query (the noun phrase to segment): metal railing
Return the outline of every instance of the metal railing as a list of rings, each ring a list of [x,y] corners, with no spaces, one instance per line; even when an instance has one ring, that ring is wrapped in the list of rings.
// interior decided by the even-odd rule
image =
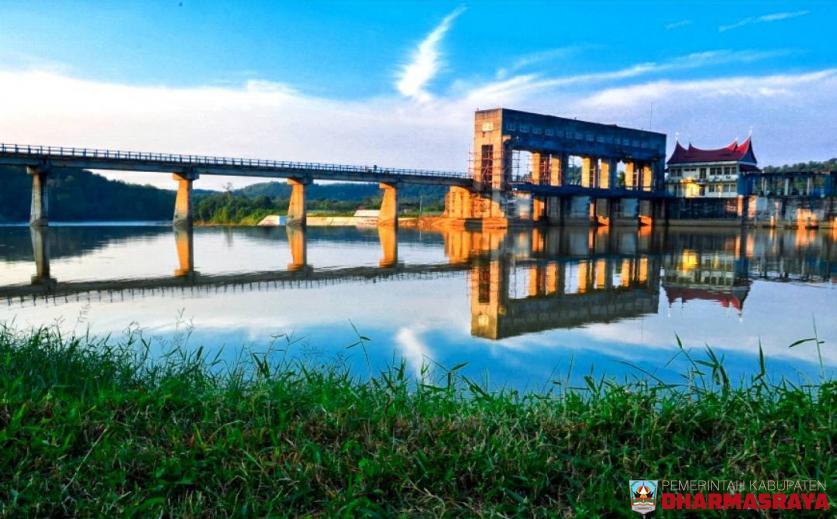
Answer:
[[[397,168],[386,168],[375,165],[371,166],[349,165],[309,162],[299,162],[196,155],[169,154],[100,149],[32,145],[4,144],[0,143],[0,155],[26,156],[47,159],[88,159],[144,162],[148,163],[199,166],[241,167],[259,169],[310,171],[357,174],[369,173],[411,176],[424,176],[457,179],[469,179],[470,177],[466,172]]]

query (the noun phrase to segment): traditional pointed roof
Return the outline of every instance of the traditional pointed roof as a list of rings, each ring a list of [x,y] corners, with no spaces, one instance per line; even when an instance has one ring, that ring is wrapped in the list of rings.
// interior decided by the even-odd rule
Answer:
[[[725,291],[699,288],[694,288],[670,286],[663,286],[670,306],[679,299],[684,303],[690,300],[705,300],[716,301],[726,308],[733,308],[741,313],[744,303],[749,291],[749,287],[734,287],[729,292]]]
[[[739,144],[737,139],[723,148],[706,150],[695,147],[690,143],[687,148],[676,142],[675,149],[668,161],[668,164],[706,163],[711,162],[726,162],[735,161],[754,165],[758,163],[753,151],[752,141],[749,136],[746,140]]]

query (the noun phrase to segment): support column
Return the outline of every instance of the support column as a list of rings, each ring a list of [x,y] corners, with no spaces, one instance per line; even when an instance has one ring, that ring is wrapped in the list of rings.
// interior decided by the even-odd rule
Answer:
[[[378,225],[378,234],[382,251],[382,257],[378,265],[383,268],[389,268],[397,266],[398,262],[397,241],[397,225]]]
[[[642,165],[642,171],[641,180],[642,178],[641,189],[643,191],[652,191],[654,180],[653,170],[650,164],[645,161]]]
[[[444,215],[449,218],[457,218],[464,219],[473,217],[473,211],[471,205],[472,192],[467,188],[455,186],[451,186],[445,198],[445,211]]]
[[[298,226],[305,227],[307,222],[307,215],[305,199],[305,186],[311,183],[310,179],[302,178],[288,178],[288,182],[291,187],[291,195],[286,220],[286,225],[291,226]]]
[[[193,236],[193,232],[191,227],[175,227],[174,231],[176,248],[178,257],[178,267],[174,273],[175,277],[188,277],[194,274]]]
[[[560,154],[558,155],[552,155],[550,159],[549,178],[549,185],[554,186],[559,186],[563,185],[564,175],[568,168],[568,154]]]
[[[48,167],[40,166],[27,166],[26,171],[32,178],[32,194],[30,210],[30,225],[34,227],[44,227],[48,225]]]
[[[595,187],[597,168],[597,159],[592,157],[582,157],[581,187]]]
[[[192,200],[192,187],[193,181],[199,178],[198,174],[194,172],[173,173],[172,178],[178,182],[178,186],[175,203],[173,219],[173,225],[177,227],[190,227],[192,224],[193,213]]]
[[[616,186],[617,176],[616,178],[617,161],[612,159],[602,159],[601,166],[601,180],[599,184],[599,187],[607,189],[614,189]]]
[[[310,268],[307,262],[307,249],[306,232],[304,226],[294,225],[286,225],[286,231],[288,239],[288,243],[290,248],[292,261],[287,266],[288,270],[294,272],[305,270]]]
[[[636,164],[632,161],[625,161],[625,189],[631,190],[635,188],[636,184]]]
[[[397,187],[397,183],[380,183],[379,188],[383,190],[382,201],[378,218],[378,226],[386,225],[397,226],[398,222],[398,210]]]

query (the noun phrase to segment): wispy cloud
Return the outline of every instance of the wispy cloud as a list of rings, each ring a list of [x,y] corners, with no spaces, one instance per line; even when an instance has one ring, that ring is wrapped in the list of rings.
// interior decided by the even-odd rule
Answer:
[[[505,67],[498,69],[497,73],[497,77],[501,79],[507,77],[509,74],[534,65],[569,56],[573,54],[582,48],[581,46],[568,46],[540,51],[527,54],[520,56],[509,65]]]
[[[590,85],[634,78],[673,71],[690,70],[733,63],[747,63],[789,55],[792,51],[783,49],[766,51],[722,49],[695,53],[676,57],[666,61],[638,63],[621,69],[556,77],[547,77],[537,74],[522,74],[477,87],[470,92],[471,96],[487,97],[491,99],[502,97],[512,97],[550,88],[558,88],[582,85]]]
[[[804,16],[810,14],[810,11],[806,10],[799,10],[801,11],[783,12],[776,13],[754,17],[748,17],[732,24],[719,26],[719,32],[723,32],[734,29],[753,24],[773,22],[783,20]]]
[[[425,37],[415,50],[412,56],[412,61],[404,66],[397,77],[396,88],[403,95],[421,101],[428,101],[432,96],[427,90],[428,83],[435,77],[442,65],[442,58],[439,46],[443,38],[450,28],[454,20],[464,11],[464,7],[459,7],[445,17],[439,25]]]
[[[459,85],[454,89],[441,90],[429,104],[396,94],[348,101],[315,96],[273,82],[251,81],[234,86],[179,87],[136,85],[82,78],[36,70],[0,70],[0,133],[7,142],[80,146],[292,160],[465,170],[473,123],[473,109],[502,106],[637,127],[648,124],[648,105],[654,105],[654,129],[674,135],[675,130],[709,142],[753,125],[759,137],[759,158],[765,163],[785,163],[827,158],[833,154],[833,136],[837,131],[837,70],[829,69],[796,74],[754,76],[734,75],[684,79],[668,72],[729,63],[745,63],[789,52],[715,50],[629,66],[618,70],[557,77],[526,73],[499,80]],[[219,189],[228,181],[239,187],[257,180],[202,177],[201,188]],[[160,174],[132,174],[130,180],[169,188],[172,181]],[[126,178],[115,172],[113,178]]]
[[[670,30],[686,26],[691,24],[693,20],[687,19],[666,24],[665,28],[666,30]]]

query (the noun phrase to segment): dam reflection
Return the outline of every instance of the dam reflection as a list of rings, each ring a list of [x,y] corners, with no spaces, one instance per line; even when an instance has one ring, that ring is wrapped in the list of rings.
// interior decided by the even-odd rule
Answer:
[[[82,257],[112,241],[125,240],[125,235],[117,233],[106,239],[91,229],[92,242],[68,243],[63,229],[34,227],[14,233],[29,232],[35,269],[28,282],[0,286],[0,296],[9,306],[46,303],[57,304],[86,297],[134,298],[176,290],[197,292],[251,291],[405,279],[465,278],[470,310],[471,335],[494,340],[553,329],[570,329],[598,323],[609,323],[658,313],[662,291],[669,305],[696,300],[708,301],[743,312],[753,280],[776,282],[832,283],[836,280],[833,238],[810,230],[755,232],[746,230],[696,231],[686,234],[650,232],[647,228],[634,229],[608,228],[539,228],[472,231],[460,229],[399,231],[395,226],[382,226],[376,230],[322,231],[293,227],[268,232],[246,231],[247,235],[288,249],[290,261],[284,268],[221,274],[202,274],[196,269],[195,238],[193,229],[177,228],[173,233],[177,262],[170,274],[144,278],[73,280],[58,280],[50,268],[50,253],[59,242],[63,257]],[[378,256],[377,264],[320,269],[309,260],[308,243],[312,232],[320,239],[330,240],[338,248],[354,241],[373,242],[377,234]],[[399,257],[398,245],[416,242],[437,242],[444,250],[444,260],[424,263],[405,261]],[[173,231],[159,228],[155,234],[164,235]],[[66,232],[79,238],[78,229]]]

